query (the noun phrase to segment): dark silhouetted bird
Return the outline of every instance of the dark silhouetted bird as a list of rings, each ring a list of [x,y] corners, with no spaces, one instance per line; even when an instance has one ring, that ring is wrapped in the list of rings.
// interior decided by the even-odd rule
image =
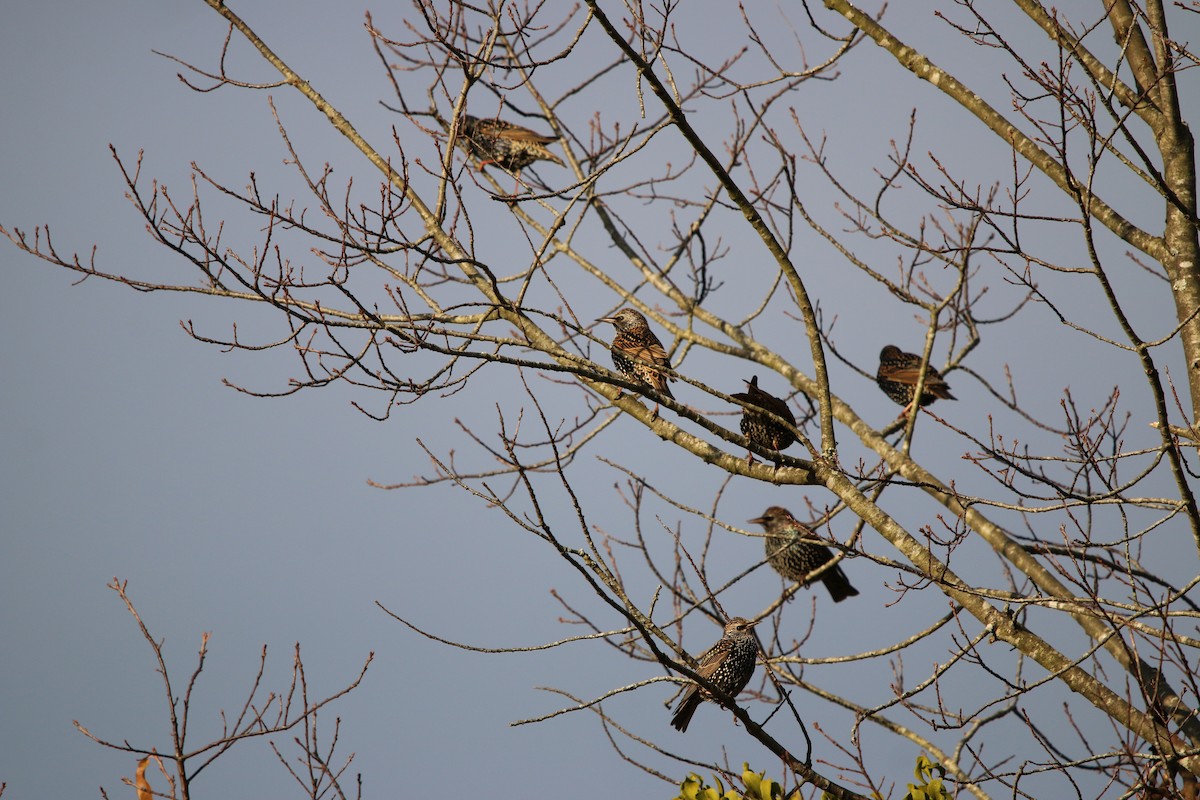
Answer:
[[[740,617],[734,617],[725,624],[723,637],[700,657],[696,673],[731,697],[736,697],[748,683],[753,674],[759,647],[751,629],[756,624]],[[686,691],[674,712],[671,721],[672,726],[681,732],[686,730],[695,711],[704,700],[714,699],[710,692],[696,684],[692,684]]]
[[[827,546],[799,541],[805,537],[813,537],[812,532],[794,518],[790,512],[782,507],[771,506],[759,517],[748,521],[763,526],[768,535],[764,539],[764,547],[768,562],[774,570],[786,579],[802,583],[807,575],[832,559],[833,555]],[[840,602],[846,598],[860,594],[849,582],[839,563],[821,574],[820,578],[829,592],[834,602]]]
[[[893,401],[905,407],[900,416],[906,415],[913,403],[917,383],[920,372],[921,356],[903,351],[893,345],[887,345],[882,349],[876,379],[878,386]],[[926,372],[920,405],[925,407],[938,399],[954,400],[948,385],[937,369],[929,365]]]
[[[747,388],[746,392],[730,394],[734,398],[767,411],[790,423],[790,428],[768,415],[744,407],[740,425],[741,433],[751,441],[765,448],[781,451],[795,443],[796,437],[792,429],[796,427],[796,420],[788,404],[782,399],[768,393],[757,386],[757,376],[753,376],[749,381],[745,381]],[[750,453],[747,460],[752,463],[754,458]]]
[[[624,307],[611,317],[600,318],[599,322],[611,322],[615,327],[617,332],[613,339],[610,349],[614,364],[619,372],[634,382],[654,389],[669,398],[674,399],[668,384],[669,377],[660,370],[670,367],[668,356],[660,341],[651,330],[645,316],[633,309]],[[655,411],[656,416],[659,408],[656,402]]]
[[[563,161],[544,146],[559,140],[555,137],[541,135],[531,130],[500,119],[481,119],[464,114],[459,122],[459,135],[467,150],[480,160],[479,170],[490,164],[495,164],[510,172],[517,173],[537,160],[546,160],[563,166]]]

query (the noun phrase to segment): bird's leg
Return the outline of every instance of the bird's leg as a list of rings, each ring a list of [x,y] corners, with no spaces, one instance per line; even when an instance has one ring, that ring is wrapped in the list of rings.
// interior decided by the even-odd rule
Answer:
[[[902,410],[898,416],[896,417],[894,421],[899,419],[906,418],[912,413],[915,407],[915,402],[916,398],[914,397]]]

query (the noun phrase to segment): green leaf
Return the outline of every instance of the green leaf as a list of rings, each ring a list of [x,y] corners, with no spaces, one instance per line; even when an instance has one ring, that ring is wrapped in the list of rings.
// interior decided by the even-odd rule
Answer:
[[[746,789],[746,793],[748,797],[757,798],[762,798],[760,791],[760,786],[764,773],[757,773],[752,771],[749,767],[748,762],[744,762],[744,770],[742,774],[742,779]]]
[[[680,793],[675,800],[696,800],[698,790],[700,783],[694,774],[690,774],[680,785]]]

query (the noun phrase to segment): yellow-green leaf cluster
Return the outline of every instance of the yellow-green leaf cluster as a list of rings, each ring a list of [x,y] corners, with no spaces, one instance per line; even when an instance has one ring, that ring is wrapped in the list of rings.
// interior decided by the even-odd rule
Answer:
[[[726,791],[720,778],[713,776],[716,787],[706,786],[698,775],[691,773],[681,785],[680,793],[675,800],[783,800],[783,788],[778,782],[765,778],[765,772],[755,772],[750,769],[748,762],[744,762],[741,778],[745,787],[745,794],[739,794],[733,789]]]
[[[744,762],[742,779],[746,789],[745,797],[749,800],[780,800],[783,795],[783,790],[780,784],[772,780],[765,778],[765,772],[755,773],[749,767],[748,762]]]
[[[731,789],[727,792],[719,778],[713,776],[716,787],[707,786],[697,774],[691,772],[681,785],[680,793],[675,800],[742,800],[741,796]]]
[[[707,786],[697,774],[691,772],[681,785],[680,794],[673,800],[788,800],[797,796],[797,789],[784,798],[782,785],[765,777],[765,772],[755,772],[750,769],[748,762],[744,762],[741,778],[745,787],[745,794],[739,794],[733,789],[726,791],[722,782],[717,776],[713,776],[715,787]],[[945,769],[923,754],[917,757],[914,773],[917,783],[907,783],[908,791],[903,800],[954,800],[944,784]],[[822,800],[832,800],[832,795],[824,792]]]
[[[914,773],[917,783],[909,783],[905,800],[951,800],[951,796],[948,792],[942,779],[945,774],[945,769],[922,754],[917,758]]]

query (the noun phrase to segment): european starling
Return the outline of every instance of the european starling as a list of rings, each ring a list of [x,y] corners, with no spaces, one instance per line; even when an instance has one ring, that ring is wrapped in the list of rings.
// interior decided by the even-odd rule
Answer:
[[[734,617],[725,624],[723,637],[700,657],[696,673],[733,698],[746,686],[753,674],[759,649],[751,628],[756,624],[740,617]],[[681,732],[686,730],[696,710],[705,699],[714,699],[712,693],[694,683],[686,690],[671,719],[671,725]]]
[[[600,318],[599,322],[611,322],[617,330],[610,348],[614,364],[618,371],[635,383],[652,388],[669,398],[674,399],[668,384],[669,379],[660,369],[670,368],[668,356],[660,341],[651,330],[645,317],[634,309],[623,308],[611,317]]]
[[[905,407],[900,416],[906,415],[912,405],[920,372],[921,356],[903,351],[893,345],[886,345],[880,353],[880,363],[876,377],[877,384],[886,395],[895,402]],[[920,405],[925,407],[938,399],[956,400],[951,393],[949,387],[937,369],[929,365],[926,372]]]
[[[480,159],[479,170],[483,169],[487,164],[495,164],[510,172],[517,173],[537,160],[547,160],[562,166],[561,159],[548,150],[544,145],[557,141],[556,137],[538,134],[531,130],[500,119],[481,119],[465,114],[460,118],[459,131],[460,140],[471,154]]]
[[[830,561],[834,557],[829,548],[822,545],[798,541],[812,532],[795,519],[789,511],[781,507],[771,506],[759,517],[748,521],[762,525],[768,534],[764,539],[764,548],[768,562],[774,570],[786,579],[798,582],[803,581],[808,574]],[[831,595],[834,602],[840,602],[846,598],[860,594],[849,582],[840,565],[835,565],[821,574],[820,578]]]
[[[740,429],[743,435],[754,443],[766,448],[781,451],[795,443],[796,437],[791,428],[782,424],[769,415],[744,408],[740,424]],[[746,382],[747,392],[730,394],[736,399],[765,410],[787,421],[792,428],[796,428],[796,420],[789,406],[785,401],[758,388],[756,375]],[[747,461],[752,462],[754,457],[750,454]]]

